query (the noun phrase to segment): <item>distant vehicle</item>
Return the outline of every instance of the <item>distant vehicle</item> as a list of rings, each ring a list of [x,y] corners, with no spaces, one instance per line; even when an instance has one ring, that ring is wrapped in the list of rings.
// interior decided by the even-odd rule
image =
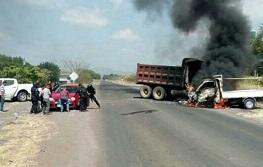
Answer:
[[[152,97],[157,100],[161,100],[165,98],[167,96],[171,95],[172,90],[186,90],[194,77],[197,73],[200,68],[203,61],[198,59],[192,58],[184,58],[181,66],[171,66],[157,65],[141,64],[137,63],[136,83],[139,84],[143,84],[143,85],[140,90],[140,93],[141,97],[146,98],[150,98]]]
[[[59,85],[66,84],[68,82],[66,81],[59,80]]]
[[[4,80],[5,82],[6,80],[7,84],[5,87],[6,98],[10,98],[12,100],[17,100],[21,102],[27,101],[30,96],[31,90],[31,86],[32,88],[33,84],[19,84],[17,80],[18,79],[12,78],[0,78],[0,84],[1,86]]]
[[[54,91],[52,93],[50,100],[50,108],[59,108],[61,107],[60,98],[60,92],[64,87],[69,93],[69,107],[72,108],[78,108],[79,106],[79,94],[77,94],[77,92],[79,89],[79,88],[78,84],[62,84]]]

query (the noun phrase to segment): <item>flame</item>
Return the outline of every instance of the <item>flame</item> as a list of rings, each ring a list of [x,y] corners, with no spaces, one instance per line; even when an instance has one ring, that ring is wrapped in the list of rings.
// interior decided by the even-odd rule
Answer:
[[[229,108],[230,107],[226,105],[227,100],[221,99],[219,103],[214,102],[214,108],[217,109],[225,108]],[[203,105],[196,105],[198,104],[193,102],[189,102],[188,101],[187,106],[192,107],[207,108],[205,104]]]
[[[226,105],[227,100],[221,99],[219,103],[214,102],[214,108],[218,109],[221,108],[228,108],[230,107]]]
[[[187,102],[187,106],[192,107],[196,107],[196,104],[192,102],[188,103]]]

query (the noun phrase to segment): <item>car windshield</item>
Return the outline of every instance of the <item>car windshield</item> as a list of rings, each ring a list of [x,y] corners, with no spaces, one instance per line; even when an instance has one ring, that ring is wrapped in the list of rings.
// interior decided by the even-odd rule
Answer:
[[[63,88],[67,88],[65,89],[70,93],[76,93],[79,89],[79,87],[75,86],[61,86],[54,92],[59,93],[60,93],[60,92]]]

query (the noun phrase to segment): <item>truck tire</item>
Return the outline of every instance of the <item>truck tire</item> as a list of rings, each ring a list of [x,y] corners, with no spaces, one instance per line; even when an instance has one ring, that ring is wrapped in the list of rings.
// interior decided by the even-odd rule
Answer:
[[[247,109],[254,109],[256,105],[256,103],[254,99],[246,99],[245,101],[244,99],[243,105],[244,103],[244,108]]]
[[[17,96],[17,100],[21,102],[25,102],[27,99],[27,93],[23,91],[21,92],[19,92]]]
[[[154,88],[153,91],[153,95],[154,99],[159,100],[163,100],[165,98],[166,92],[164,88],[160,86],[158,86]]]
[[[140,94],[142,98],[146,98],[147,99],[151,97],[152,93],[152,88],[150,86],[146,85],[142,86],[140,90]]]

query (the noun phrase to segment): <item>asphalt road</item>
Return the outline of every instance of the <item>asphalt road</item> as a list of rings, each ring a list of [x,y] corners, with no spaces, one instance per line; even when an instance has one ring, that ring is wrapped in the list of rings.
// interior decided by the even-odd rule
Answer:
[[[86,166],[97,167],[223,167],[263,167],[263,126],[228,114],[222,110],[214,109],[190,108],[171,101],[156,101],[140,98],[138,88],[128,86],[124,86],[102,81],[97,87],[97,97],[100,102],[102,107],[100,109],[92,103],[87,112],[81,112],[74,110],[69,113],[62,113],[54,111],[48,118],[57,124],[56,133],[53,138],[43,143],[42,150],[34,161],[39,161],[39,166],[88,167]]]

